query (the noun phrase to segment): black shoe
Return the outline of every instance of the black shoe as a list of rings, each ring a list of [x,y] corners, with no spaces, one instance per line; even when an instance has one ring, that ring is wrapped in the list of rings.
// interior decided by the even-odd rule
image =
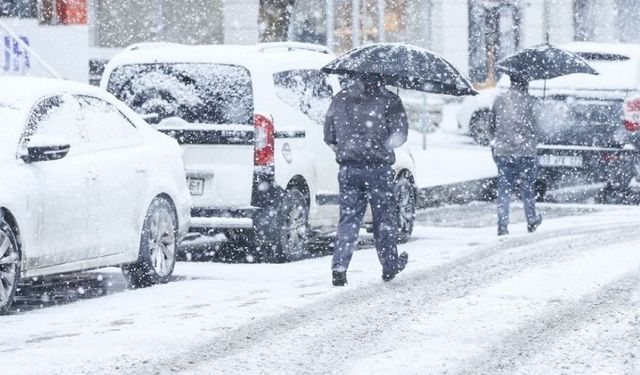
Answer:
[[[538,214],[534,222],[527,225],[527,229],[529,233],[532,233],[536,231],[537,227],[541,224],[542,220],[542,216],[539,214]]]
[[[334,286],[343,286],[347,283],[346,272],[334,271],[332,271],[332,282]]]
[[[498,229],[498,231],[497,235],[500,236],[508,235],[509,233],[507,229]]]
[[[396,271],[392,273],[383,272],[382,276],[382,280],[386,282],[386,281],[390,281],[395,278],[396,275],[401,272],[405,269],[408,262],[408,253],[404,251],[403,252],[399,254],[398,258]]]

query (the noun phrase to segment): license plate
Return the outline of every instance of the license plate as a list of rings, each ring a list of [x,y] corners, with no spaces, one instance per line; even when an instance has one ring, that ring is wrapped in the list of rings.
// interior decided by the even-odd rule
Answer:
[[[203,194],[204,186],[204,179],[196,178],[188,178],[187,181],[190,192],[191,195],[198,196]]]
[[[538,157],[539,165],[547,167],[583,167],[583,160],[582,156],[559,155],[545,154]]]

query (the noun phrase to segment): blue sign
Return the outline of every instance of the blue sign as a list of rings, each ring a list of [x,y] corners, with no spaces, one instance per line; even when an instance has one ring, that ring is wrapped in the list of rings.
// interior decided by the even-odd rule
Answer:
[[[2,43],[4,60],[2,67],[3,73],[23,73],[31,68],[30,58],[27,50],[23,48],[21,44],[15,39],[7,35],[3,37]],[[27,45],[29,45],[29,38],[22,36],[19,38]]]

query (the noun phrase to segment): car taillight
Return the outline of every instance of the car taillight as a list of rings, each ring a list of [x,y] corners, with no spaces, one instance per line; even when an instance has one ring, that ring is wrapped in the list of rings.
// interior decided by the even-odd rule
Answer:
[[[640,98],[635,97],[626,100],[624,104],[624,125],[626,130],[633,132],[640,131]]]
[[[274,162],[274,125],[272,120],[262,115],[257,114],[255,117],[255,142],[254,165],[259,166],[272,166]]]

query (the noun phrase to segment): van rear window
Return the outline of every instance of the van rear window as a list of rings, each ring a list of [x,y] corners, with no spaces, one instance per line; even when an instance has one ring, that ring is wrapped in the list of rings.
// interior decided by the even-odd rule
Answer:
[[[211,124],[244,124],[251,125],[253,121],[253,98],[251,76],[247,69],[239,66],[221,64],[181,63],[157,63],[124,65],[114,70],[110,77],[107,90],[151,122],[158,123],[165,119],[178,117],[190,123]]]

